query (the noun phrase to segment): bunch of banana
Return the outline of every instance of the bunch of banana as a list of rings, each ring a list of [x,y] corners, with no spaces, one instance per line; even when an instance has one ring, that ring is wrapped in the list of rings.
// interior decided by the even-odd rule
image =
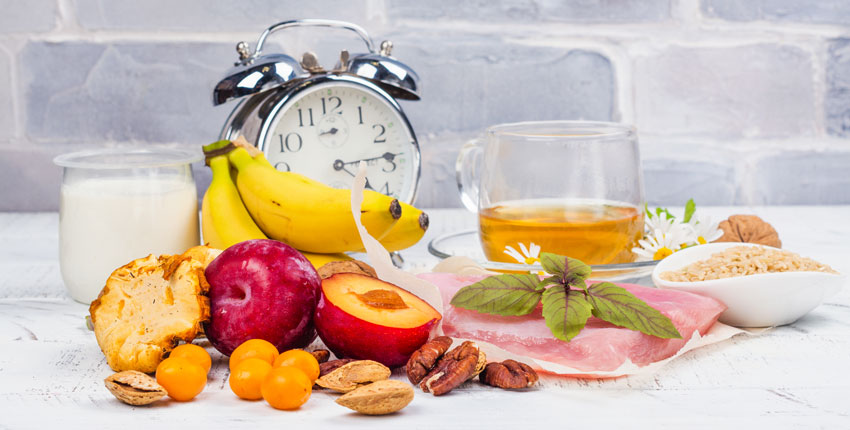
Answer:
[[[241,241],[260,238],[270,238],[282,241],[301,251],[317,268],[328,262],[351,259],[342,252],[359,251],[363,248],[350,209],[350,191],[335,189],[297,173],[277,171],[258,150],[251,153],[243,146],[237,146],[228,141],[221,141],[204,147],[208,163],[213,173],[213,179],[203,199],[202,208],[202,223],[204,240],[214,247],[224,249]],[[379,239],[389,251],[397,251],[412,246],[422,238],[428,226],[428,215],[412,206],[371,190],[366,190],[361,208],[361,222],[370,234]]]

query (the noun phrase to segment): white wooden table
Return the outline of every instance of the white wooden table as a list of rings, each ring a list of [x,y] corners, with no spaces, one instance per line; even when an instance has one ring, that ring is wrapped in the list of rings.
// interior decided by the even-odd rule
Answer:
[[[398,414],[384,417],[363,417],[333,403],[333,395],[316,390],[309,402],[296,412],[275,411],[262,402],[239,401],[227,387],[227,361],[213,350],[214,364],[206,390],[191,403],[161,402],[148,407],[131,407],[118,402],[105,389],[101,380],[111,373],[84,319],[88,306],[71,301],[65,294],[58,266],[57,214],[4,214],[0,215],[0,428],[222,428],[240,423],[243,427],[310,428],[340,427],[413,429],[534,427],[539,428],[587,428],[591,426],[635,428],[675,427],[696,428],[723,426],[765,428],[815,427],[850,428],[850,289],[846,288],[798,322],[757,336],[742,335],[722,343],[692,351],[653,374],[602,381],[545,378],[539,388],[526,392],[508,392],[470,383],[438,399],[418,392],[412,404]],[[850,206],[820,207],[701,208],[701,212],[720,218],[733,213],[756,213],[775,225],[787,249],[816,258],[843,272],[850,272]],[[431,210],[432,226],[426,241],[404,255],[409,263],[424,268],[437,261],[426,252],[427,240],[441,233],[475,227],[475,217],[461,210]]]

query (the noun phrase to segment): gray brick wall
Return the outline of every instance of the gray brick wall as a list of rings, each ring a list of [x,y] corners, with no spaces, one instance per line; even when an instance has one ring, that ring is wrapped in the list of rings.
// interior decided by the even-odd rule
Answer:
[[[692,196],[700,204],[850,204],[850,2],[839,0],[574,0],[436,1],[388,0],[291,2],[275,0],[232,1],[0,0],[0,175],[0,210],[55,210],[61,171],[51,164],[53,155],[98,146],[166,144],[196,146],[214,140],[233,104],[213,108],[210,102],[211,88],[235,59],[234,44],[240,40],[254,41],[261,30],[280,19],[320,17],[348,20],[366,27],[375,40],[392,39],[396,56],[416,69],[422,78],[423,100],[402,103],[421,140],[424,165],[418,205],[425,207],[460,206],[454,182],[454,160],[460,146],[493,123],[537,119],[587,119],[622,121],[638,125],[650,204],[680,204]],[[299,30],[273,38],[292,55],[314,49],[328,65],[341,49],[361,50],[360,42],[341,33]],[[209,171],[198,165],[199,188],[209,183]]]

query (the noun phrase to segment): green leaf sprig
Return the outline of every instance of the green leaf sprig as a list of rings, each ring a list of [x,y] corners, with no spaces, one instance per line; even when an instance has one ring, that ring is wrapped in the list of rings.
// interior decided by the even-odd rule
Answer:
[[[591,268],[579,260],[550,253],[540,253],[541,264],[549,276],[541,280],[536,274],[507,274],[492,276],[460,289],[450,301],[453,306],[485,313],[507,316],[519,316],[531,313],[542,300],[542,313],[546,324],[557,339],[569,341],[582,330],[591,315],[615,325],[661,338],[682,338],[670,319],[625,289],[609,282],[602,282],[587,286],[586,279],[591,273]]]
[[[645,215],[651,219],[654,218],[659,218],[663,215],[667,220],[674,219],[676,218],[668,209],[659,207],[655,208],[654,214],[649,208],[647,203],[645,203]],[[694,200],[691,197],[686,203],[682,222],[687,223],[690,221],[694,214],[696,209]]]

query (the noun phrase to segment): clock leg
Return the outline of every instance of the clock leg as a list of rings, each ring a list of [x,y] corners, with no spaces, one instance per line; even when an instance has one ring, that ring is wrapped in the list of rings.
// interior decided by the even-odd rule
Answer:
[[[404,264],[404,260],[400,253],[398,251],[394,252],[390,253],[391,260],[396,267],[400,269],[403,268]]]

